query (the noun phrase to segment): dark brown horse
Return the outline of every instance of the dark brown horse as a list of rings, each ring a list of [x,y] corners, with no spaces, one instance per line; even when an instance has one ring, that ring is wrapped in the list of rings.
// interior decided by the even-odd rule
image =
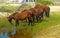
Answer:
[[[12,20],[13,18],[16,22],[16,26],[19,25],[19,20],[24,20],[28,19],[29,22],[28,25],[32,25],[32,16],[33,16],[31,11],[27,10],[23,10],[21,13],[15,12],[17,13],[14,13],[8,17],[8,21],[12,24]]]
[[[44,11],[47,18],[48,16],[49,18],[50,8],[50,7],[43,5],[38,4],[34,7],[36,8],[40,8],[39,9]]]

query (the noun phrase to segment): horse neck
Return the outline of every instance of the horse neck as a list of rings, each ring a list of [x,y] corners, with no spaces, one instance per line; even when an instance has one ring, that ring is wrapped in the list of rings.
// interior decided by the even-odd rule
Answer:
[[[27,9],[26,9],[21,12],[23,12],[27,11]]]

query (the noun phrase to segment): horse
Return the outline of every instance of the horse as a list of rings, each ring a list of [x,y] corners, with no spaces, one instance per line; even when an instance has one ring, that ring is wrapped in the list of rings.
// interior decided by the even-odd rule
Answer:
[[[36,18],[37,22],[39,21],[39,17],[41,13],[37,11],[39,10],[35,8],[30,8],[30,9],[34,15],[33,21],[35,21]]]
[[[41,13],[39,14],[40,16],[40,20],[42,21],[43,20],[44,8],[42,6],[38,5],[37,4],[34,8],[38,9],[38,13]]]
[[[46,6],[44,6],[44,9],[46,17],[49,17],[50,15],[50,7]]]
[[[46,18],[47,17],[51,16],[49,15],[50,11],[50,7],[49,6],[37,4],[35,7],[35,8],[39,8],[44,10],[45,14]]]
[[[19,20],[22,20],[20,21],[28,19],[29,23],[28,21],[28,25],[32,25],[33,23],[32,18],[33,16],[31,11],[27,10],[24,10],[20,13],[16,12],[12,14],[8,17],[8,21],[12,24],[12,19],[14,19],[16,23],[15,25],[17,25],[15,26],[19,25]]]

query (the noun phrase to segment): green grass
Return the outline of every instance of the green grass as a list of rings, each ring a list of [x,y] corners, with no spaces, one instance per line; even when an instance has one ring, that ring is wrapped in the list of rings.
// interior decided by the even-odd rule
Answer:
[[[16,11],[18,9],[18,6],[0,6],[0,8],[4,12],[5,10],[10,10],[6,12],[10,13]],[[3,9],[3,8],[5,8]],[[4,10],[4,9],[6,9]]]
[[[54,26],[60,23],[60,13],[57,12],[53,12],[51,13],[49,18],[45,19],[40,23],[38,23],[33,27],[32,32],[33,34],[37,33],[46,28],[52,26]]]
[[[44,29],[51,26],[54,26],[60,23],[60,13],[58,12],[52,12],[51,11],[50,16],[49,18],[44,18],[42,22],[40,23],[35,23],[34,26],[28,26],[27,24],[23,25],[22,26],[20,22],[20,25],[16,27],[16,30],[22,29],[22,28],[26,30],[26,33],[31,32],[32,32],[33,35],[37,33],[38,32],[39,32]],[[7,27],[9,31],[13,31],[13,27],[14,25],[11,25],[8,21],[6,17],[2,18],[1,16],[0,21],[0,28],[2,31],[6,31],[5,30]],[[13,23],[15,24],[15,22]],[[32,27],[32,28],[31,29],[31,27]]]
[[[2,9],[0,11],[2,10],[2,12],[8,12],[8,13],[13,13],[14,11],[19,11],[19,10],[22,11],[23,9],[29,9],[30,7],[27,5],[23,7],[19,7],[19,6],[0,6],[0,9]],[[7,11],[8,9],[9,11]],[[18,9],[20,9],[18,10]],[[22,8],[23,8],[23,9]],[[4,10],[5,9],[5,10]]]

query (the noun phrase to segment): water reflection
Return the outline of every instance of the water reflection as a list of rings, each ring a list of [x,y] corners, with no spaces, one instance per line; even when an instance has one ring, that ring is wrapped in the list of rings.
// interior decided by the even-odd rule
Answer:
[[[9,38],[7,30],[5,33],[0,33],[0,38]]]
[[[14,30],[16,29],[14,28],[15,29],[11,32],[10,33],[7,29],[3,34],[1,31],[0,36],[0,38],[32,38],[32,36],[31,32],[30,31],[29,33],[30,29],[28,31],[25,29]]]
[[[31,33],[27,32],[27,34],[25,30],[18,30],[20,31],[16,31],[14,35],[14,31],[13,33],[12,31],[13,35],[12,35],[10,31],[9,36],[11,38],[32,38],[32,37]]]

